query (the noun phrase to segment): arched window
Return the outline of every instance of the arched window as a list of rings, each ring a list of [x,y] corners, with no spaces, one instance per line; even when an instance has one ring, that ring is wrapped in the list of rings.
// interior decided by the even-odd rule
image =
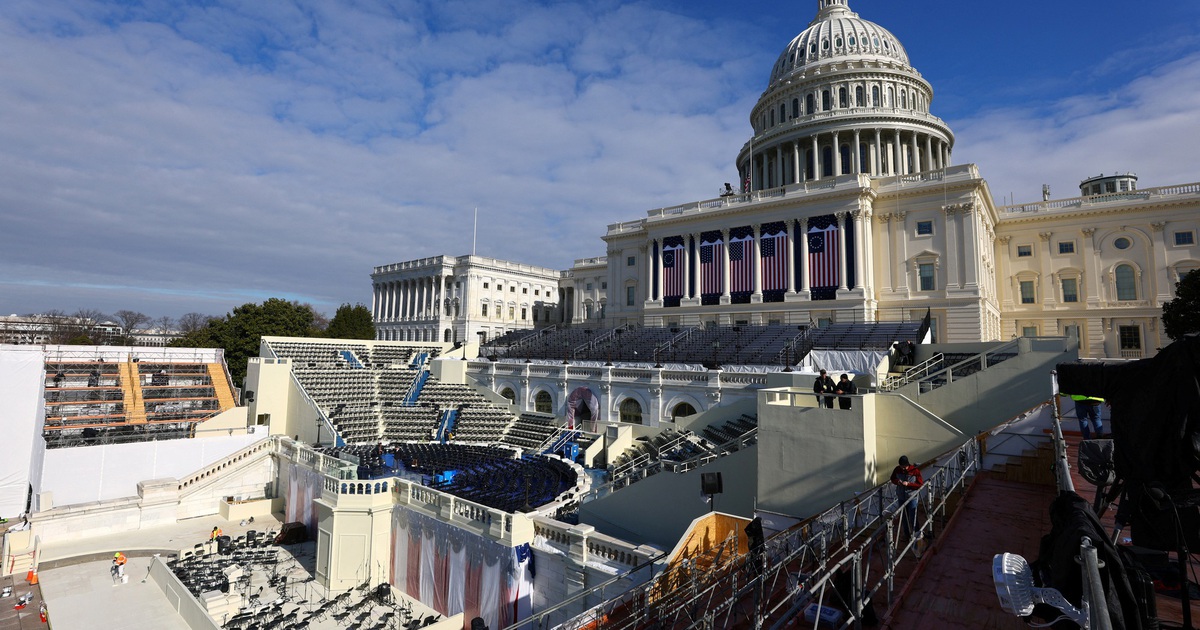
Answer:
[[[887,100],[883,106],[896,108],[895,92],[894,87],[889,86],[887,90]]]
[[[839,147],[839,156],[841,163],[841,173],[846,174],[851,172],[851,153],[850,146],[844,144]]]
[[[806,97],[806,114],[810,115],[814,114],[815,110],[815,98],[814,94],[809,93]]]
[[[534,400],[535,406],[535,411],[542,413],[553,413],[553,403],[551,395],[545,391],[539,391],[536,395]]]
[[[864,90],[862,86],[855,86],[855,100],[854,104],[856,107],[860,107],[864,105]]]
[[[444,331],[444,337],[443,341],[446,343],[450,343],[452,338],[452,332],[449,328]]]
[[[774,126],[775,124],[775,114],[773,109],[772,109],[769,114],[769,126]]]
[[[642,424],[642,410],[640,404],[636,399],[628,398],[620,404],[620,421],[625,423],[638,424]]]
[[[785,104],[781,103],[779,106],[779,119],[780,123],[784,122],[787,119],[786,114],[786,109]]]
[[[792,98],[792,118],[796,118],[800,115],[799,110],[799,98]]]
[[[821,176],[824,177],[833,175],[833,152],[832,147],[826,146],[821,148],[822,160]]]
[[[849,106],[848,99],[848,93],[846,87],[840,87],[838,92],[839,107],[843,108],[847,108]]]
[[[501,396],[507,399],[511,402],[516,403],[515,392],[511,388],[505,387],[500,393]]]
[[[872,100],[871,105],[875,107],[880,106],[880,90],[879,86],[872,86]]]
[[[900,95],[900,106],[903,110],[908,108],[908,102],[907,93],[905,90],[901,90]]]
[[[829,90],[822,90],[822,111],[828,111],[832,108],[831,95]]]
[[[681,417],[690,416],[696,414],[696,409],[687,402],[677,404],[672,411],[672,420],[674,421]]]
[[[1114,272],[1117,296],[1118,301],[1131,301],[1137,299],[1136,280],[1136,274],[1134,268],[1127,264],[1121,264],[1116,267]]]

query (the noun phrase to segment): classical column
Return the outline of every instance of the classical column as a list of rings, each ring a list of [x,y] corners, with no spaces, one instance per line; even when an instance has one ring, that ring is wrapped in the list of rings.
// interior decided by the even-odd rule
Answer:
[[[812,165],[813,167],[809,179],[812,180],[818,180],[821,176],[821,163],[819,151],[819,147],[817,133],[811,136]]]
[[[658,254],[657,254],[655,266],[657,282],[657,287],[655,293],[655,301],[661,301],[665,295],[663,262],[665,238],[657,238],[655,243]]]
[[[780,144],[776,146],[775,154],[776,152],[774,173],[775,175],[775,187],[779,187],[784,184],[783,161],[783,156],[782,145]]]
[[[883,170],[882,165],[881,130],[877,128],[875,129],[874,146],[875,150],[872,160],[872,175],[883,175]]]
[[[914,132],[911,137],[911,149],[912,153],[910,157],[911,158],[912,172],[917,172],[921,171],[920,158],[918,146],[918,141],[916,132]]]
[[[644,250],[645,254],[644,256],[646,263],[646,301],[654,301],[654,295],[655,261],[654,260],[655,256],[654,249],[654,239],[651,239],[650,243],[646,245]]]
[[[855,282],[853,288],[857,289],[864,287],[864,274],[866,254],[866,249],[864,241],[863,217],[866,211],[862,209],[858,209],[851,212],[852,223],[854,231],[855,253]]]
[[[875,220],[884,225],[881,229],[882,235],[880,246],[876,249],[873,242],[871,250],[874,256],[879,257],[883,260],[883,267],[885,274],[881,279],[883,293],[891,292],[893,285],[893,278],[894,256],[893,247],[894,235],[891,230],[891,223],[892,215],[888,213],[881,213]],[[868,232],[873,234],[873,230],[868,227]],[[876,285],[872,282],[872,287]]]
[[[854,144],[852,148],[852,160],[853,171],[856,175],[862,173],[860,142],[860,130],[856,129],[853,132],[853,140]]]
[[[934,170],[935,167],[933,161],[932,142],[932,138],[928,133],[925,137],[925,155],[926,165],[925,170],[930,171]]]
[[[810,290],[810,267],[808,253],[808,248],[807,227],[808,219],[803,217],[798,220],[800,251],[800,259],[802,268],[800,292],[807,292]]]
[[[981,240],[977,233],[979,213],[974,212],[975,208],[973,202],[967,202],[960,205],[960,211],[963,217],[964,268],[963,273],[964,277],[962,285],[964,289],[978,289],[980,285],[979,278],[979,264],[983,259],[982,252],[978,250]]]
[[[396,296],[397,300],[395,305],[396,313],[395,317],[403,322],[407,317],[407,312],[409,304],[409,300],[407,280],[401,280],[396,282]]]
[[[793,170],[792,184],[800,183],[801,181],[800,154],[798,141],[792,141],[793,164],[792,162]]]
[[[761,224],[752,224],[754,234],[753,245],[753,251],[751,256],[751,260],[753,272],[753,292],[751,298],[751,302],[762,302],[761,247]]]
[[[904,175],[903,156],[903,152],[901,134],[899,130],[895,130],[894,135],[893,152],[894,162],[892,170],[892,174],[896,176],[900,176]]]
[[[701,238],[701,233],[692,233],[691,238],[694,245],[689,251],[692,263],[690,267],[692,271],[692,276],[690,285],[691,289],[689,297],[699,299],[702,293],[702,285],[701,268],[699,260],[700,256]]]
[[[837,229],[839,244],[838,260],[839,268],[839,290],[847,290],[847,266],[846,239],[845,237],[846,229],[845,225],[848,212],[840,212],[835,215],[838,223],[838,231]]]
[[[726,304],[730,303],[731,296],[730,291],[730,274],[729,243],[730,231],[727,227],[721,230],[723,242],[722,257],[723,272],[722,279],[722,290],[721,303]]]
[[[1101,283],[1100,248],[1094,237],[1096,230],[1093,226],[1080,230],[1084,237],[1084,255],[1087,266],[1086,275],[1083,279],[1086,291],[1088,307],[1095,308],[1099,306],[1099,287]]]
[[[795,278],[795,254],[795,246],[794,223],[792,220],[785,221],[786,239],[786,264],[787,294],[794,294],[796,291]]]
[[[1154,299],[1154,306],[1159,306],[1163,303],[1171,300],[1171,290],[1173,285],[1170,281],[1170,276],[1168,254],[1165,232],[1166,222],[1154,222],[1150,224],[1153,234],[1150,260],[1154,265],[1153,279],[1155,284]]]
[[[839,138],[839,132],[835,131],[833,133],[833,173],[836,177],[842,175]]]
[[[682,272],[681,281],[681,299],[691,298],[689,285],[690,275],[690,247],[688,235],[682,235],[683,247],[682,251],[677,251],[676,260],[676,265],[682,265],[680,271]]]
[[[945,241],[946,245],[945,268],[946,281],[945,285],[948,290],[960,288],[962,284],[960,273],[960,259],[965,255],[964,242],[960,235],[955,216],[959,208],[958,204],[944,207],[945,219]]]

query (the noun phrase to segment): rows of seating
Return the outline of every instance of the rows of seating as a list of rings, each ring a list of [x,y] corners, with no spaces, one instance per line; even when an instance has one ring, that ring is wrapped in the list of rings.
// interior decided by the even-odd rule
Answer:
[[[812,347],[817,348],[851,350],[869,349],[888,350],[896,341],[921,341],[918,337],[922,327],[922,321],[907,321],[901,322],[837,323],[813,330]]]
[[[522,412],[508,429],[504,442],[528,449],[537,448],[546,442],[558,427],[556,417],[550,414],[531,412]]]
[[[499,442],[504,439],[506,432],[513,420],[512,415],[505,410],[494,406],[477,406],[467,405],[459,408],[457,419],[453,431],[454,439],[462,441],[481,442]]]
[[[729,420],[719,425],[711,425],[704,428],[702,432],[705,438],[718,445],[722,445],[737,441],[750,432],[757,428],[757,416],[743,413],[740,417]]]

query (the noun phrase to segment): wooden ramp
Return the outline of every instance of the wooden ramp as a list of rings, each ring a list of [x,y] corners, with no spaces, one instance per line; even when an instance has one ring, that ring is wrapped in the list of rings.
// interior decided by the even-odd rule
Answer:
[[[226,411],[235,407],[235,403],[231,385],[221,364],[217,363],[210,363],[206,365],[211,379],[221,412]]]
[[[139,373],[138,364],[126,360],[119,366],[119,377],[123,395],[123,401],[126,417],[126,423],[131,424],[143,424],[147,423],[147,417]]]

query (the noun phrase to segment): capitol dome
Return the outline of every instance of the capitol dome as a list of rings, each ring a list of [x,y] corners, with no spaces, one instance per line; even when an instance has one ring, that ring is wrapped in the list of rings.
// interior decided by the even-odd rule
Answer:
[[[826,0],[821,6],[817,16],[806,29],[791,41],[777,60],[770,79],[771,85],[808,65],[830,61],[840,57],[858,60],[868,57],[891,58],[907,66],[909,62],[906,52],[896,37],[883,27],[861,18],[849,8],[846,0]]]
[[[786,46],[771,70],[769,84],[750,113],[753,136],[743,147],[736,160],[744,188],[751,190],[774,189],[842,175],[904,176],[941,170],[949,166],[954,137],[948,126],[929,111],[934,89],[910,63],[904,47],[890,31],[853,13],[846,0],[819,0],[816,18]]]

